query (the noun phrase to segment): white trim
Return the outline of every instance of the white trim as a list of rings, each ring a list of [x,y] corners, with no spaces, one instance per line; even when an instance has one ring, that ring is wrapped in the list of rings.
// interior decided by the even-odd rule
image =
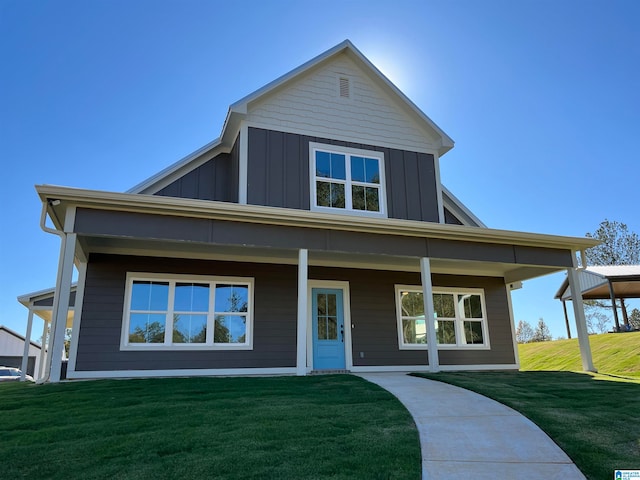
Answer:
[[[461,371],[465,370],[470,371],[497,370],[519,370],[519,365],[515,364],[489,364],[467,365],[441,365],[440,367],[442,371]]]
[[[436,187],[437,198],[438,206],[438,211],[439,223],[443,224],[445,223],[444,206],[443,193],[442,189],[443,187],[441,181],[440,167],[439,156],[436,154],[433,155],[435,173]]]
[[[20,371],[21,369],[20,381],[25,381],[28,364],[29,353],[31,346],[31,338],[33,322],[33,310],[29,309],[27,327],[25,334],[23,352]],[[35,366],[34,364],[34,377],[36,377]],[[40,349],[40,356],[42,353],[42,349]]]
[[[123,310],[120,345],[120,351],[184,351],[215,350],[220,351],[253,350],[254,299],[255,281],[254,277],[205,276],[199,275],[139,272],[126,272],[125,301]],[[132,287],[133,282],[138,281],[149,281],[158,280],[169,284],[169,297],[165,319],[165,342],[144,344],[129,343],[129,324]],[[210,288],[209,297],[209,309],[206,314],[207,320],[207,332],[206,343],[173,344],[171,340],[173,329],[173,316],[168,314],[174,312],[173,305],[173,297],[175,290],[175,285],[179,282],[208,283]],[[248,304],[246,313],[235,315],[246,317],[245,329],[245,343],[235,343],[225,344],[213,342],[213,333],[215,326],[214,298],[216,284],[225,284],[244,285],[248,286]]]
[[[451,213],[462,222],[466,226],[489,228],[474,214],[450,191],[443,185],[439,183],[442,193],[443,207],[448,207]],[[454,211],[458,208],[459,212]],[[458,215],[458,213],[462,213],[462,215]],[[459,217],[463,215],[463,219]],[[464,216],[468,217],[465,220]]]
[[[300,248],[298,261],[297,322],[297,342],[296,373],[300,376],[305,375],[307,367],[307,347],[308,325],[307,309],[308,303],[308,250]]]
[[[340,289],[343,293],[344,336],[345,354],[345,369],[351,370],[353,366],[352,339],[351,331],[353,327],[351,321],[350,289],[348,281],[318,280],[308,280],[307,294],[308,298],[307,307],[307,327],[308,331],[307,338],[307,354],[308,364],[307,371],[314,370],[313,359],[313,353],[312,302],[312,289],[317,288]]]
[[[86,280],[87,264],[86,262],[81,262],[78,267],[78,280],[76,290],[76,294],[74,306],[74,316],[71,334],[71,340],[69,352],[69,360],[67,366],[67,377],[70,373],[75,371],[81,321],[82,310]]]
[[[584,309],[579,276],[577,268],[567,268],[568,280],[572,293],[572,301],[577,333],[578,337],[583,370],[590,372],[597,372],[592,360],[592,356],[584,311]],[[575,255],[573,255],[574,265],[576,261]]]
[[[390,94],[393,101],[400,100],[400,105],[416,117],[428,131],[433,133],[439,144],[439,149],[441,156],[453,147],[454,141],[442,130],[403,93],[347,39],[337,45],[266,85],[232,104],[229,109],[231,113],[246,114],[249,104],[281,88],[290,81],[301,76],[332,58],[344,52],[348,54],[352,60],[356,60],[363,72],[386,94]]]
[[[239,158],[238,160],[239,164],[238,171],[238,204],[247,204],[248,194],[248,127],[247,122],[243,121],[240,128]]]
[[[414,372],[429,372],[429,365],[398,365],[396,366],[355,366],[350,369],[352,373],[365,373],[388,372],[405,372],[409,373]],[[517,370],[519,367],[515,364],[480,364],[478,365],[440,365],[439,367],[441,371],[472,371],[495,370]]]
[[[429,367],[430,372],[435,372],[439,371],[439,359],[437,341],[435,326],[433,319],[435,319],[435,312],[433,300],[433,289],[431,275],[430,262],[429,258],[424,257],[420,259],[422,288],[426,330]],[[403,317],[400,314],[400,319]]]
[[[62,360],[62,356],[64,349],[64,337],[70,300],[70,293],[73,273],[75,254],[75,250],[77,242],[77,234],[73,233],[68,233],[62,237],[61,246],[61,254],[56,292],[54,296],[54,304],[51,330],[51,339],[47,364],[47,376],[50,382],[55,383],[60,381]]]
[[[263,129],[278,132],[287,133],[316,138],[321,142],[324,140],[333,140],[366,145],[368,146],[395,149],[406,151],[436,155],[439,150],[435,147],[427,147],[421,148],[413,145],[410,150],[407,150],[407,145],[402,143],[396,143],[388,140],[382,141],[378,141],[368,138],[366,139],[350,135],[344,135],[334,132],[318,132],[318,130],[308,129],[283,125],[276,125],[264,122],[253,120],[242,121],[251,128]]]
[[[139,194],[154,194],[188,173],[212,159],[219,153],[228,153],[228,149],[219,148],[222,143],[222,137],[219,137],[175,162],[159,172],[148,178],[126,191],[126,193]]]
[[[76,211],[76,206],[71,205],[67,207],[64,222],[63,231],[66,233],[70,233],[74,232],[75,221]]]
[[[47,347],[49,327],[49,322],[45,320],[43,321],[42,344],[40,353],[40,357],[38,369],[38,373],[37,377],[33,376],[37,381],[43,379],[45,375],[45,367],[47,358],[47,353],[48,349]]]
[[[507,298],[508,307],[510,323],[510,327],[512,332],[512,339],[515,362],[519,370],[520,366],[518,346],[516,336],[516,328],[511,295],[511,289],[509,284],[505,284],[505,287]]]
[[[125,370],[103,371],[75,371],[72,376],[68,376],[69,379],[87,379],[110,378],[140,378],[163,377],[180,377],[203,376],[239,376],[262,375],[288,375],[297,373],[295,367],[279,367],[275,368],[246,368],[224,369],[195,369],[173,370]]]
[[[336,214],[367,217],[384,218],[388,216],[387,210],[386,192],[385,163],[384,153],[371,150],[358,149],[313,142],[309,142],[309,172],[310,194],[310,210],[314,212],[322,212],[330,214]],[[316,205],[317,196],[316,185],[317,181],[322,181],[323,177],[317,177],[315,173],[315,151],[339,154],[345,156],[345,180],[326,178],[326,183],[339,183],[345,185],[345,208],[324,207]],[[378,161],[379,173],[379,184],[369,184],[352,180],[351,175],[350,156],[371,158]],[[378,196],[379,212],[353,209],[352,190],[353,185],[369,186],[378,190]]]
[[[432,294],[444,293],[445,294],[469,294],[480,295],[481,299],[481,306],[483,315],[483,319],[467,319],[460,317],[457,302],[454,302],[456,317],[454,321],[456,336],[456,341],[459,342],[464,336],[463,323],[465,320],[470,321],[481,322],[483,335],[483,344],[465,344],[461,343],[453,344],[438,344],[437,350],[461,350],[470,351],[491,349],[490,342],[485,296],[483,288],[450,287],[434,286],[432,289]],[[401,350],[428,350],[428,344],[404,344],[402,326],[402,317],[400,307],[400,297],[399,292],[403,290],[424,293],[421,285],[409,285],[395,284],[396,319],[398,336],[398,348]]]
[[[578,250],[595,246],[600,242],[591,238],[561,236],[444,224],[388,218],[379,218],[323,214],[318,212],[311,216],[307,210],[251,205],[240,205],[228,202],[162,197],[151,195],[139,195],[42,185],[36,185],[36,189],[42,201],[54,199],[93,209],[181,216],[191,218],[202,218],[241,221],[260,224],[279,225],[370,233],[377,233],[424,238],[424,237],[498,244],[519,245]]]

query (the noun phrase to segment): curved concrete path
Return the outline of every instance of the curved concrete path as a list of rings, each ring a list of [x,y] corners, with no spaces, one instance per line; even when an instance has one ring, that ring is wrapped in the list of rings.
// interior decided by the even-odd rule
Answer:
[[[394,372],[382,373],[360,374],[362,378],[379,385],[395,395],[406,407],[413,417],[419,431],[422,454],[422,479],[462,478],[489,479],[506,478],[524,480],[585,480],[584,476],[563,451],[535,424],[512,409],[476,393],[443,383]]]

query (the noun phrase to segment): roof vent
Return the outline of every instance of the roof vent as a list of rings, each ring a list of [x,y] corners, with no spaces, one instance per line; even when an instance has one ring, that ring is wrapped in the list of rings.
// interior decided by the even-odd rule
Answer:
[[[339,94],[341,98],[350,98],[350,83],[348,78],[344,77],[339,77]]]

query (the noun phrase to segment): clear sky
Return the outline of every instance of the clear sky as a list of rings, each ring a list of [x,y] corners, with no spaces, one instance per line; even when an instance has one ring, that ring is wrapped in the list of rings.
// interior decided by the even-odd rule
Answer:
[[[348,38],[457,143],[441,160],[442,182],[491,228],[580,236],[595,230],[604,218],[621,221],[640,234],[639,202],[640,74],[640,2],[636,0],[533,0],[303,1],[101,0],[49,1],[0,0],[0,161],[2,165],[4,230],[0,236],[0,323],[24,333],[28,311],[15,301],[17,296],[55,285],[60,239],[39,229],[40,203],[33,186],[42,183],[122,192],[219,136],[229,104]],[[513,293],[515,317],[534,323],[543,316],[555,337],[565,335],[561,304],[552,298],[563,278],[563,273],[527,282],[523,290]]]

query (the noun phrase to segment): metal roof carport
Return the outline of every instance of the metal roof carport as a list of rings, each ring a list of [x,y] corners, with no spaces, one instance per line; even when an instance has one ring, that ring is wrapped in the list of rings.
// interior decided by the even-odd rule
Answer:
[[[607,266],[591,266],[577,271],[581,288],[581,295],[584,300],[603,300],[610,299],[614,315],[615,329],[619,331],[620,325],[616,303],[616,299],[640,298],[640,265],[611,265]],[[568,336],[571,339],[566,304],[566,300],[573,300],[571,288],[566,278],[554,298],[562,300]],[[629,325],[626,309],[622,302],[623,321],[625,326]]]

